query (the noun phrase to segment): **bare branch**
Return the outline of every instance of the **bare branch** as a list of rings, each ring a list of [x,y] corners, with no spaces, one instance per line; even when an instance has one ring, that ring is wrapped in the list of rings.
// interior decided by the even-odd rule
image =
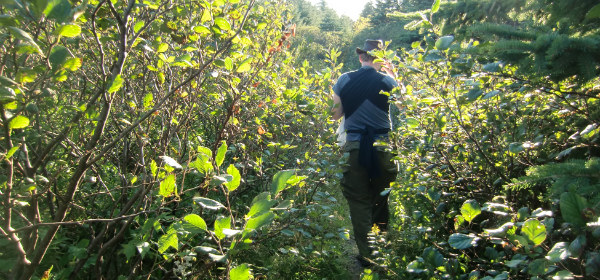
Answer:
[[[114,222],[126,219],[144,214],[156,212],[157,211],[142,211],[137,213],[121,216],[114,218],[109,218],[111,219],[106,218],[90,219],[79,221],[69,221],[57,222],[41,223],[35,224],[28,226],[23,227],[9,231],[8,233],[16,233],[41,227],[52,226],[80,225],[79,226],[84,224],[97,223],[105,223]]]

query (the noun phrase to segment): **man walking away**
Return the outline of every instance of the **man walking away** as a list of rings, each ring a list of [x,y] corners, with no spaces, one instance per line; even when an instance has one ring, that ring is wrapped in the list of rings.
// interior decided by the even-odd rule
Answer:
[[[393,154],[378,146],[373,146],[374,141],[386,141],[391,127],[388,98],[382,91],[389,92],[398,85],[394,78],[389,64],[384,66],[382,62],[374,62],[375,57],[369,54],[369,51],[382,49],[383,44],[382,40],[366,40],[363,49],[355,48],[362,66],[358,70],[345,73],[339,78],[333,89],[334,108],[332,109],[333,119],[338,120],[343,116],[345,120],[346,142],[343,149],[349,156],[346,163],[341,184],[344,196],[348,202],[354,234],[359,253],[358,259],[363,266],[368,266],[372,249],[368,244],[368,233],[375,224],[382,231],[386,231],[389,218],[388,193],[381,194],[396,179],[397,171],[396,165],[392,162]],[[380,72],[382,66],[389,75]]]

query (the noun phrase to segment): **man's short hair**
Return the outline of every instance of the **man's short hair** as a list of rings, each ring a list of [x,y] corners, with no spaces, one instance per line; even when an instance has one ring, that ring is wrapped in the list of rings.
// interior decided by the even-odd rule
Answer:
[[[373,62],[375,59],[375,57],[370,55],[367,53],[360,53],[359,56],[361,61],[368,62]]]

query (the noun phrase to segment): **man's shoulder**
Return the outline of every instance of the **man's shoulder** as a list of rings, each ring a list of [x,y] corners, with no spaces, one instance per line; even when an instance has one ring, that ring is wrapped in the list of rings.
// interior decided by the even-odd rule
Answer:
[[[350,75],[357,71],[350,71],[342,74],[338,79],[336,83],[333,88],[334,92],[339,95],[340,94],[342,89],[350,80]]]
[[[343,78],[345,79],[350,78],[350,76],[359,71],[357,70],[350,70],[352,71],[348,71],[342,74],[338,80]]]
[[[378,73],[382,75],[382,81],[387,85],[391,87],[397,87],[398,85],[397,81],[392,77],[391,76],[384,73]]]

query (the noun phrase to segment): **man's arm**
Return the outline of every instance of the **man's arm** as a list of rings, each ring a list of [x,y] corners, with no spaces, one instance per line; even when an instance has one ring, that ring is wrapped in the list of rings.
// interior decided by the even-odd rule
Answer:
[[[344,114],[343,109],[340,98],[337,94],[333,94],[333,107],[331,110],[332,115],[332,119],[337,120],[341,118]]]

